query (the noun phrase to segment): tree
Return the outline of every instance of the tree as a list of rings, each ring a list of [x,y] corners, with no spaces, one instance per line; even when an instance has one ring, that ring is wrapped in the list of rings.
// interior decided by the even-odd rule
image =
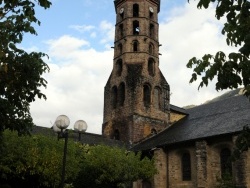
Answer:
[[[87,155],[84,156],[86,157],[79,165],[81,166],[81,170],[78,175],[73,184],[77,188],[93,188],[91,187],[99,188],[112,188],[128,186],[134,181],[141,179],[149,179],[156,173],[156,169],[154,165],[154,161],[146,157],[142,159],[141,153],[128,152],[127,150],[115,147],[111,147],[102,145],[98,145],[89,148]]]
[[[17,187],[58,187],[61,180],[61,175],[63,152],[64,143],[62,139],[58,141],[56,137],[50,136],[37,135],[31,136],[27,135],[19,136],[16,131],[5,130],[3,133],[3,144],[4,149],[0,156],[0,188],[2,183],[6,183],[10,185],[14,188]],[[68,145],[68,149],[66,167],[66,182],[72,182],[77,175],[80,170],[79,164],[83,157],[85,153],[84,146],[79,143],[76,143],[69,139]]]
[[[243,85],[245,90],[245,95],[250,97],[250,58],[249,60],[250,52],[250,2],[247,0],[199,0],[197,7],[201,9],[203,7],[208,8],[211,3],[216,3],[216,10],[215,15],[218,20],[225,16],[226,17],[226,21],[222,30],[222,34],[226,36],[226,43],[231,46],[240,47],[238,53],[234,52],[231,53],[227,56],[224,52],[220,51],[213,55],[209,54],[205,54],[202,59],[198,59],[194,57],[190,59],[187,65],[188,68],[193,68],[193,73],[191,78],[190,83],[196,81],[198,76],[201,77],[201,81],[199,87],[207,86],[209,82],[217,77],[216,90],[233,89],[237,88]]]
[[[0,156],[0,188],[4,184],[10,184],[13,188],[18,187],[58,187],[61,179],[62,164],[64,141],[59,139],[59,142],[55,136],[31,135],[33,136],[25,135],[19,136],[16,131],[5,130],[3,133],[3,151]],[[136,154],[120,148],[100,145],[94,146],[83,145],[70,139],[69,138],[68,146],[66,166],[65,183],[70,184],[74,184],[75,187],[105,187],[109,188],[127,184],[134,180],[141,179],[147,179],[153,176],[156,172],[154,165],[154,161],[147,158],[142,159],[140,153]]]
[[[47,0],[10,0],[12,1],[5,0],[1,0],[0,13],[0,118],[1,122],[0,129],[0,135],[3,130],[8,128],[12,130],[17,130],[19,134],[28,133],[33,124],[29,109],[30,103],[34,101],[36,97],[46,99],[46,96],[40,91],[39,87],[46,87],[47,81],[41,76],[44,72],[49,71],[49,68],[43,60],[46,54],[39,52],[34,52],[28,53],[17,46],[22,42],[23,36],[26,32],[37,36],[37,34],[32,24],[36,24],[40,25],[40,21],[35,16],[35,4],[46,9],[50,7],[51,3]]]

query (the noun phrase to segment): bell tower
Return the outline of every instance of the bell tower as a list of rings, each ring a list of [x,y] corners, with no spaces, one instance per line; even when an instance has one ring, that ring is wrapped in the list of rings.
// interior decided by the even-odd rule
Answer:
[[[123,141],[130,144],[135,143],[152,134],[156,134],[168,126],[170,110],[169,109],[169,85],[162,74],[159,68],[159,48],[158,33],[159,29],[158,18],[158,14],[160,10],[160,0],[114,0],[116,15],[114,50],[113,69],[105,87],[104,94],[104,116],[102,128],[102,134],[106,137]]]

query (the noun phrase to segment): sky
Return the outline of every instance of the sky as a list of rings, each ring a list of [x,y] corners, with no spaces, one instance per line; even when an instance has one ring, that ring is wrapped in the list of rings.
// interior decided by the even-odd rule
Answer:
[[[42,75],[48,82],[47,88],[41,88],[42,92],[47,96],[47,100],[39,99],[32,103],[30,109],[35,125],[46,127],[51,127],[57,116],[63,114],[68,116],[70,120],[70,128],[72,128],[75,121],[81,119],[87,122],[88,126],[87,132],[101,134],[101,130],[103,119],[104,87],[112,70],[113,60],[114,33],[115,21],[115,12],[113,0],[52,0],[52,6],[48,9],[36,8],[36,16],[41,22],[41,26],[35,26],[38,36],[25,35],[23,40],[22,47],[28,51],[39,51],[48,54],[49,59],[44,59],[50,68],[50,72]],[[230,52],[231,50],[235,50],[226,45],[225,38],[221,33],[223,19],[219,21],[215,18],[215,10],[213,6],[207,9],[197,10],[197,1],[191,0],[189,4],[186,0],[161,0],[161,9],[159,15],[159,40],[162,45],[160,48],[160,68],[170,86],[171,96],[170,103],[180,107],[193,104],[198,105],[202,104],[206,101],[220,95],[226,91],[218,92],[215,89],[215,82],[211,82],[209,86],[198,90],[198,86],[199,82],[190,84],[189,83],[193,69],[188,69],[186,65],[193,56],[200,58],[206,53],[214,53],[218,51]]]

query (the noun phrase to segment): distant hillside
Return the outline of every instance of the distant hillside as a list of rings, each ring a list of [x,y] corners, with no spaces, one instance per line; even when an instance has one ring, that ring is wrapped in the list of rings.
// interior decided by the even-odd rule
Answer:
[[[229,91],[213,99],[207,101],[202,104],[205,104],[215,102],[226,99],[232,97],[239,95],[243,95],[244,94],[243,89],[244,88],[240,88],[235,90]],[[187,105],[189,106],[185,106],[181,108],[187,109],[192,108],[198,105]]]
[[[240,88],[235,90],[229,91],[213,99],[206,101],[204,104],[215,102],[226,99],[232,97],[240,95],[243,95],[244,94],[243,89],[244,88]]]

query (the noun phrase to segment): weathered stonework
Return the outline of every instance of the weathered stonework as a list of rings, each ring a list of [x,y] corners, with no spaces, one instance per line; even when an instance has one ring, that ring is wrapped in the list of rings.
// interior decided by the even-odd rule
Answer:
[[[197,183],[196,187],[199,188],[205,188],[207,183],[207,149],[207,145],[206,141],[197,141],[195,145],[196,145],[196,163],[197,179]]]
[[[158,13],[160,9],[160,1],[154,0],[120,0],[115,2],[115,7],[117,15],[116,20],[116,24],[114,48],[114,56],[113,69],[105,87],[104,96],[104,117],[102,131],[103,135],[109,138],[115,138],[130,143],[135,143],[148,136],[159,132],[166,128],[169,123],[170,114],[169,105],[169,86],[159,68],[159,64],[158,17]]]

